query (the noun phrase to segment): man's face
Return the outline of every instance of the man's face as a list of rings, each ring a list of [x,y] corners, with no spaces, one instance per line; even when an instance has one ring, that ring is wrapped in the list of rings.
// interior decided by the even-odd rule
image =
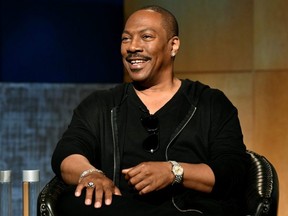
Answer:
[[[162,24],[161,14],[153,11],[145,10],[140,10],[131,15],[127,21],[122,36],[121,52],[124,66],[133,81],[135,81],[150,84],[157,84],[168,73],[172,71],[172,60],[171,55],[172,45]]]

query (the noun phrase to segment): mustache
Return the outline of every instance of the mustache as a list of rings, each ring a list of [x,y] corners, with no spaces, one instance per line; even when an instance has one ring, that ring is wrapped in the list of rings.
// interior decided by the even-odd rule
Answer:
[[[148,56],[142,55],[138,53],[129,53],[126,58],[126,60],[129,60],[134,58],[138,58],[146,60],[148,60],[152,59]]]

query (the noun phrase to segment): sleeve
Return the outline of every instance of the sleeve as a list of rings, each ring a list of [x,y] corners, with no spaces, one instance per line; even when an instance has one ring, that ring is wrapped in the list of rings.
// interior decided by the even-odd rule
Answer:
[[[95,152],[97,151],[96,147],[99,139],[97,135],[98,130],[99,126],[99,121],[97,121],[98,112],[95,100],[95,95],[91,95],[80,103],[78,107],[74,110],[73,114],[72,119],[68,127],[57,144],[52,156],[51,162],[52,168],[54,172],[57,176],[61,177],[60,166],[63,160],[68,156],[74,154],[80,154],[86,157],[90,162],[95,161]]]
[[[232,193],[237,193],[241,188],[245,178],[248,159],[248,155],[246,152],[246,147],[243,142],[243,137],[237,110],[224,94],[220,91],[216,90],[216,93],[210,98],[211,102],[210,123],[211,127],[209,137],[210,148],[209,165],[213,171],[215,176],[215,184],[212,193],[223,198],[230,197]]]

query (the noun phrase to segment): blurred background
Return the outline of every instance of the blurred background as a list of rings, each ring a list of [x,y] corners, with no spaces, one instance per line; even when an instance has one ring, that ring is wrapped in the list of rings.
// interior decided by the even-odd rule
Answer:
[[[219,0],[215,1],[205,0],[57,0],[1,0],[1,45],[0,96],[0,169],[11,169],[13,173],[13,189],[14,215],[21,215],[21,174],[23,169],[41,169],[41,187],[53,176],[50,165],[51,154],[61,135],[69,123],[73,109],[83,98],[96,89],[108,88],[118,83],[129,80],[122,67],[120,52],[120,39],[124,21],[131,12],[144,5],[157,4],[169,9],[177,17],[180,28],[181,49],[176,58],[175,73],[179,78],[197,80],[222,90],[239,110],[239,115],[247,148],[262,154],[273,163],[278,173],[280,184],[279,216],[288,216],[288,185],[287,155],[288,151],[288,90],[288,18],[288,2],[284,0]]]

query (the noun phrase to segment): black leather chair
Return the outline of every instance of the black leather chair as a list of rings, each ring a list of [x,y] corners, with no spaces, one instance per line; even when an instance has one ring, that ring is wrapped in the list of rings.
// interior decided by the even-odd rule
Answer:
[[[279,197],[279,186],[278,177],[275,169],[271,163],[264,157],[252,151],[246,151],[251,157],[251,165],[248,173],[246,190],[245,192],[246,212],[245,216],[277,216],[278,205]],[[69,187],[62,181],[59,178],[55,177],[43,188],[38,197],[37,208],[37,216],[60,216],[57,214],[56,205],[57,201],[61,193]]]

